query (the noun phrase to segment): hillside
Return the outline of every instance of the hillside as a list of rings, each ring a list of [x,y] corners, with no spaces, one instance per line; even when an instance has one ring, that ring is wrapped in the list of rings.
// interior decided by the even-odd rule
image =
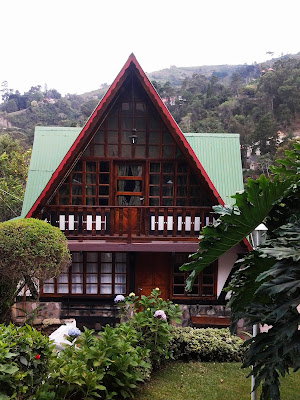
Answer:
[[[229,65],[186,67],[175,66],[148,74],[161,97],[184,132],[238,132],[241,136],[241,142],[244,147],[252,148],[254,152],[259,149],[261,154],[269,154],[272,159],[279,145],[278,134],[281,139],[299,135],[300,117],[300,53],[292,56],[285,55],[279,59],[273,59],[261,64],[245,65]],[[38,125],[82,126],[108,88],[108,84],[103,84],[99,89],[80,95],[69,95],[62,97],[56,89],[42,91],[40,86],[35,86],[23,94],[8,88],[4,81],[2,85],[2,96],[3,102],[0,106],[0,134],[7,133],[25,147],[32,146],[34,127]]]

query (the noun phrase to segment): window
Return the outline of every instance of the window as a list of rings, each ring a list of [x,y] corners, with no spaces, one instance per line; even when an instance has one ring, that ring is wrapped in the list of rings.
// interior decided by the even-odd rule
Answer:
[[[188,261],[188,255],[179,253],[175,255],[173,270],[173,297],[180,298],[190,298],[194,297],[211,298],[216,296],[216,285],[217,263],[213,263],[202,271],[195,280],[193,287],[191,292],[186,292],[185,287],[185,281],[189,274],[188,272],[180,271],[179,269],[181,265]]]
[[[61,274],[56,278],[49,279],[44,281],[42,286],[43,294],[48,295],[109,295],[126,294],[127,290],[127,253],[89,252],[72,252],[72,264],[68,273]]]

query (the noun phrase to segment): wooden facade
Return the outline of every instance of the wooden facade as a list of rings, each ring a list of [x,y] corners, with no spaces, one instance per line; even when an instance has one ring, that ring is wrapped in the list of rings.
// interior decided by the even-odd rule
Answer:
[[[205,269],[198,277],[190,294],[185,291],[184,283],[186,276],[178,267],[187,260],[188,254],[196,250],[200,229],[213,221],[212,205],[224,203],[205,171],[134,57],[132,54],[118,76],[78,136],[26,216],[40,218],[60,228],[66,234],[72,253],[72,266],[68,272],[41,284],[41,298],[46,300],[73,299],[84,302],[84,299],[112,302],[115,295],[132,292],[148,295],[154,287],[159,287],[163,298],[168,298],[180,303],[203,302],[208,304],[217,300],[218,261]]]

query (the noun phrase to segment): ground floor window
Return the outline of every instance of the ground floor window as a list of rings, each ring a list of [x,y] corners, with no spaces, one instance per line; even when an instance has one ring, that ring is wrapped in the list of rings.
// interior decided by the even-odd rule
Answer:
[[[128,272],[128,260],[127,253],[95,252],[72,252],[72,265],[69,271],[54,278],[47,280],[42,283],[42,294],[46,295],[50,294],[63,295],[69,294],[76,295],[109,295],[126,294],[127,290]]]
[[[173,297],[176,298],[191,297],[195,297],[212,298],[216,296],[217,270],[217,262],[213,263],[204,269],[196,278],[191,292],[187,292],[185,289],[185,281],[189,274],[188,272],[180,271],[179,267],[188,261],[188,254],[177,253],[174,258],[173,271]]]

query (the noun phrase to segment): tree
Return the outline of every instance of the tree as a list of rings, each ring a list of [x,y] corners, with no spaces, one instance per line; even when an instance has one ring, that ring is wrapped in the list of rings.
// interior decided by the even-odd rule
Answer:
[[[23,198],[25,189],[31,150],[27,150],[25,151],[21,149],[17,142],[10,139],[8,135],[0,136],[0,222],[20,215],[21,211]]]
[[[255,366],[251,372],[256,378],[256,386],[262,383],[261,400],[280,400],[279,375],[284,376],[292,367],[294,371],[300,368],[300,333],[298,329],[300,317],[297,307],[300,303],[300,213],[299,209],[300,191],[299,167],[300,161],[300,142],[294,144],[294,151],[286,151],[286,158],[278,161],[279,167],[271,167],[274,176],[267,180],[263,175],[255,181],[249,180],[243,193],[235,195],[236,203],[233,207],[213,207],[221,216],[214,225],[203,228],[201,239],[197,253],[191,256],[191,261],[180,268],[184,270],[192,271],[187,281],[187,289],[190,290],[197,274],[204,268],[249,234],[263,219],[268,228],[268,239],[259,249],[251,251],[237,263],[238,270],[233,277],[229,286],[232,293],[229,305],[232,311],[232,330],[240,318],[245,318],[249,326],[256,324],[266,324],[273,326],[267,334],[260,334],[248,340],[249,347],[246,352],[243,367]]]
[[[70,264],[70,254],[67,245],[67,241],[63,233],[57,228],[43,221],[28,218],[8,221],[0,223],[0,280],[1,284],[0,299],[0,319],[7,317],[10,308],[15,298],[26,283],[34,295],[36,291],[33,279],[47,279],[58,275],[65,270]]]

